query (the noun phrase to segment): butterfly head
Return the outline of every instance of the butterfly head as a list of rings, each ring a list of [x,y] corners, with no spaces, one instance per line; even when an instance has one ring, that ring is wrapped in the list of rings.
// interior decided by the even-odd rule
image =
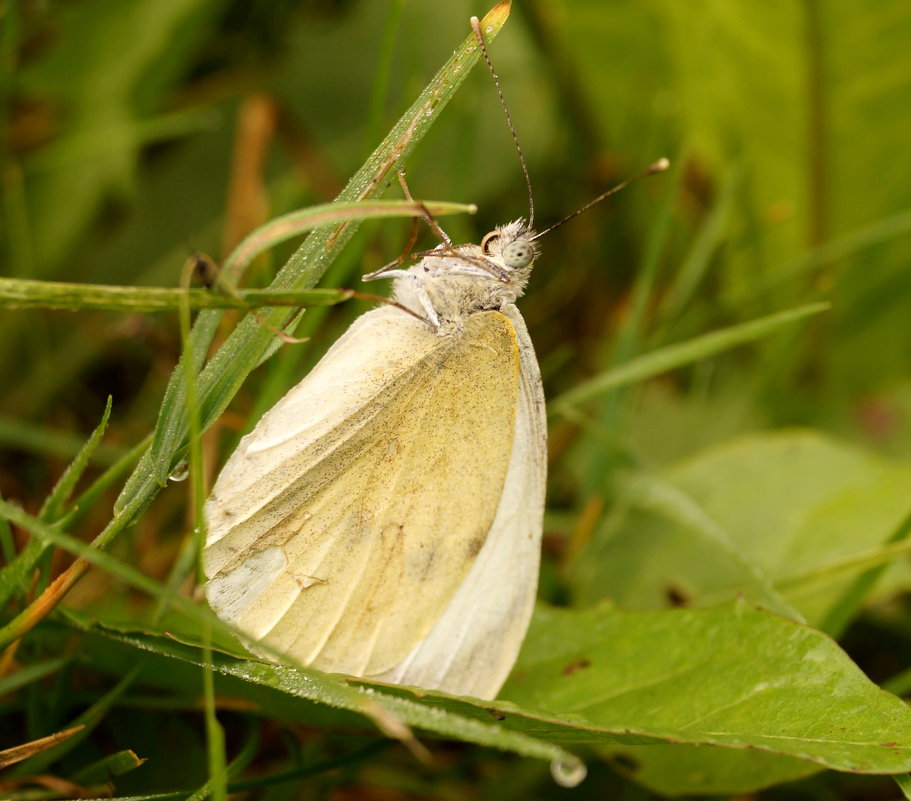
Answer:
[[[534,231],[530,229],[524,220],[519,219],[496,228],[484,236],[479,246],[480,258],[489,268],[492,277],[515,290],[515,297],[521,296],[538,254],[538,249],[534,239]]]

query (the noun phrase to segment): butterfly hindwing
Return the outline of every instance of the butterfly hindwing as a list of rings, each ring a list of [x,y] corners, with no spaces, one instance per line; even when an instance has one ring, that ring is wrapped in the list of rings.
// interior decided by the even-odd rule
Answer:
[[[513,666],[531,617],[535,602],[546,479],[546,416],[539,369],[526,327],[516,307],[510,304],[502,309],[516,330],[520,353],[520,378],[515,429],[507,475],[495,518],[480,554],[432,630],[396,668],[376,678],[395,683],[446,688],[448,692],[484,698],[494,697]]]

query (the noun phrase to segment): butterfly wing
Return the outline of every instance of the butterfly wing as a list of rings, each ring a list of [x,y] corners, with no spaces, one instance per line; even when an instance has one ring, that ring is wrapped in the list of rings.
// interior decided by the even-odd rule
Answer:
[[[546,419],[544,398],[538,364],[523,320],[516,307],[510,304],[502,309],[516,330],[520,361],[520,376],[515,429],[505,483],[491,530],[475,562],[432,630],[396,668],[377,678],[394,683],[412,684],[428,688],[443,688],[448,692],[484,698],[495,697],[514,664],[530,621],[536,596],[546,479]]]
[[[495,311],[471,315],[458,335],[438,336],[420,321],[392,307],[383,307],[360,317],[305,379],[274,407],[244,440],[222,471],[206,507],[209,533],[205,555],[208,599],[216,612],[252,637],[319,669],[374,676],[395,668],[433,628],[483,550],[500,506],[514,442],[520,381],[518,340],[511,319]]]

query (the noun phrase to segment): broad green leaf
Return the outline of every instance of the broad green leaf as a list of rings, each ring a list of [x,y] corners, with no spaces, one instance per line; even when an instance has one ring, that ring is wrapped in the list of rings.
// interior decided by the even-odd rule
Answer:
[[[886,543],[911,510],[911,467],[881,458],[810,431],[790,431],[755,435],[718,446],[657,476],[724,534],[740,557],[772,580],[783,595],[810,623],[822,621],[860,572],[870,566],[868,551]],[[630,482],[617,510],[574,562],[569,573],[576,600],[584,605],[608,596],[626,608],[656,608],[675,602],[706,604],[743,593],[757,599],[747,568],[700,531],[693,518],[674,508],[672,499],[657,497],[647,478]],[[890,577],[906,586],[907,574],[896,567]],[[850,558],[857,557],[857,568],[851,571]]]
[[[751,750],[739,751],[711,746],[678,744],[672,745],[659,745],[611,747],[599,749],[601,754],[613,768],[623,775],[659,794],[671,796],[688,795],[737,795],[750,793],[762,788],[807,777],[819,772],[820,768],[813,764],[788,757]]]
[[[606,605],[584,611],[539,608],[514,672],[500,696],[523,715],[537,722],[536,735],[550,739],[569,740],[567,732],[556,729],[557,722],[574,729],[574,739],[625,744],[604,749],[643,781],[662,792],[740,792],[806,774],[811,769],[785,756],[844,771],[893,773],[903,771],[911,756],[911,713],[900,699],[876,687],[829,637],[813,629],[739,602],[715,609],[628,613]],[[690,747],[663,746],[652,751],[656,739]],[[722,746],[735,752],[714,748],[692,748],[694,744]]]
[[[911,713],[901,700],[873,685],[829,637],[805,626],[740,602],[717,609],[627,613],[605,606],[584,611],[539,608],[516,667],[499,700],[490,702],[327,675],[341,687],[352,682],[415,729],[549,759],[558,758],[556,742],[632,746],[653,743],[701,745],[761,752],[795,759],[838,770],[865,773],[896,773],[911,768]],[[308,672],[217,652],[213,657],[215,672],[298,698],[310,698]],[[92,632],[137,649],[197,665],[204,664],[202,649],[152,634],[120,633],[95,626]],[[288,704],[286,712],[305,721],[308,707]],[[787,776],[801,775],[806,767],[785,763]]]

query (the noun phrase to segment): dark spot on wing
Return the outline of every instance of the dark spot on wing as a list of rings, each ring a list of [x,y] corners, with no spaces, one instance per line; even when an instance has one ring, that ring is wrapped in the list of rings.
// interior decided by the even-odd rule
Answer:
[[[467,554],[469,558],[474,558],[480,552],[486,540],[486,536],[478,536],[469,541],[466,545]]]

